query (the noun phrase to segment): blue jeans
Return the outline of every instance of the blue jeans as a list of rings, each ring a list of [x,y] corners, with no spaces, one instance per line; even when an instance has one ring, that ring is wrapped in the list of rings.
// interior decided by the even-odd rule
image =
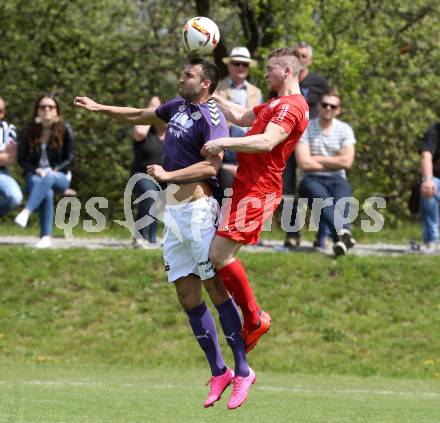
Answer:
[[[143,238],[151,243],[157,243],[157,222],[154,202],[154,198],[147,197],[142,201],[138,204],[138,208],[137,221],[148,215],[152,217],[154,221],[145,227],[138,230]],[[135,183],[134,191],[139,197],[143,194],[148,191],[159,191],[158,186],[148,179],[141,179]]]
[[[23,196],[20,188],[16,181],[8,174],[6,170],[0,169],[0,216],[4,216],[11,210],[19,205],[23,199]]]
[[[29,209],[32,212],[38,209],[39,213],[41,237],[51,235],[52,231],[54,216],[54,196],[55,192],[63,192],[70,186],[70,182],[65,173],[52,171],[43,177],[37,175],[32,173],[28,173],[25,175],[26,187],[26,191],[30,194],[25,208]]]
[[[308,174],[302,180],[299,187],[300,196],[309,199],[309,207],[312,207],[312,202],[314,198],[326,199],[333,196],[333,204],[322,209],[320,218],[319,227],[321,232],[326,225],[330,231],[330,235],[334,242],[339,241],[338,233],[341,228],[349,229],[349,225],[345,223],[341,225],[339,220],[348,216],[349,208],[349,203],[346,203],[344,210],[339,210],[335,207],[336,203],[339,199],[350,197],[352,196],[352,191],[348,180],[338,175],[323,176],[319,175]]]
[[[434,182],[436,186],[436,194],[428,198],[423,197],[420,192],[420,210],[422,225],[422,233],[424,243],[438,242],[439,238],[439,215],[440,193],[440,179],[435,177],[434,178]]]

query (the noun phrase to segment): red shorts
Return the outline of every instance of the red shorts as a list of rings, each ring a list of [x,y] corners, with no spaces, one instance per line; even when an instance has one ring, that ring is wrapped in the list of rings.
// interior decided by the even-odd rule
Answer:
[[[244,194],[234,191],[232,198],[224,200],[222,205],[219,226],[216,235],[236,241],[245,244],[254,244],[258,243],[260,234],[263,228],[264,221],[271,217],[281,201],[281,193],[274,192],[270,193],[248,193]]]

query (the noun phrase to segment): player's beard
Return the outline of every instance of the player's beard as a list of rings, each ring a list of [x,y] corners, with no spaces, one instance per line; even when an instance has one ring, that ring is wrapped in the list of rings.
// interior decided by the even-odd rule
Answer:
[[[180,85],[179,86],[178,90],[180,95],[186,100],[193,102],[200,97],[201,93],[201,90],[197,91],[196,87]]]

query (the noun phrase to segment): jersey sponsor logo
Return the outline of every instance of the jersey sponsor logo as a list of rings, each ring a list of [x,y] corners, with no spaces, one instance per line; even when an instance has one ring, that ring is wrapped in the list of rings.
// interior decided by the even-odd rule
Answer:
[[[290,107],[290,105],[286,104],[282,106],[277,117],[277,118],[279,121],[283,121]]]
[[[182,106],[179,106],[178,110],[181,112],[185,111],[186,110],[186,106],[184,105],[180,105]]]
[[[282,100],[278,99],[275,99],[277,100],[273,100],[269,105],[270,108],[272,109],[277,106],[280,102]]]
[[[170,134],[177,138],[181,138],[183,133],[187,133],[189,129],[193,126],[194,122],[186,113],[176,112],[171,118],[168,124],[168,130]]]

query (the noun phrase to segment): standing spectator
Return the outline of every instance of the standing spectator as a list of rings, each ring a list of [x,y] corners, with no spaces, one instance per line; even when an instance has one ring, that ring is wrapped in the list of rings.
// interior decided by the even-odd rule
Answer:
[[[135,125],[132,133],[134,158],[131,169],[131,176],[137,173],[146,173],[147,166],[152,165],[161,165],[163,141],[165,137],[166,125],[158,123],[154,125]],[[155,217],[154,204],[154,198],[148,197],[139,203],[137,219],[138,221],[149,215],[154,219],[148,226],[144,227],[139,230],[142,239],[147,241],[152,244],[157,244],[157,221]],[[157,191],[158,187],[149,179],[142,179],[137,181],[134,190],[139,197],[147,191]],[[160,98],[155,96],[149,102],[148,107],[153,108],[160,107],[161,103]],[[133,245],[136,247],[142,245],[135,239]]]
[[[8,173],[8,166],[14,165],[16,162],[16,127],[4,120],[6,113],[6,102],[0,97],[0,216],[4,216],[11,210],[19,205],[23,198],[22,193],[18,184]]]
[[[249,50],[245,47],[234,47],[231,51],[230,56],[223,58],[223,62],[228,66],[228,76],[219,82],[216,92],[216,94],[225,99],[246,108],[252,108],[262,103],[262,93],[260,89],[252,84],[247,80],[250,68],[256,65],[256,61],[252,59]],[[220,204],[222,200],[225,188],[232,188],[232,182],[237,170],[237,165],[236,152],[226,150],[218,177],[219,181],[219,188],[216,197]],[[243,128],[230,123],[229,130],[231,137],[240,137],[244,136],[248,128]]]
[[[326,199],[333,196],[333,205],[322,208],[320,220],[330,228],[330,234],[334,242],[334,251],[336,256],[345,254],[349,248],[353,247],[356,242],[352,239],[348,224],[342,224],[341,219],[347,216],[349,203],[345,203],[344,209],[340,209],[336,204],[339,199],[352,197],[351,187],[346,177],[346,170],[351,168],[355,154],[355,139],[351,126],[335,118],[341,113],[341,98],[337,92],[330,91],[324,94],[318,107],[319,117],[311,120],[295,152],[298,165],[303,172],[304,176],[299,187],[300,196],[308,199],[311,206],[314,198]]]
[[[439,233],[439,214],[440,192],[440,121],[429,127],[422,140],[420,146],[419,151],[421,159],[421,170],[422,180],[420,192],[420,209],[423,233],[423,240],[426,245],[426,252],[431,253],[438,251]]]
[[[32,120],[19,136],[18,151],[18,162],[23,169],[26,185],[26,191],[30,194],[24,209],[16,216],[15,221],[21,227],[26,227],[31,213],[38,209],[39,213],[41,230],[41,239],[36,243],[36,248],[47,248],[51,246],[51,238],[54,216],[54,192],[63,192],[70,186],[71,174],[69,170],[73,160],[73,146],[74,142],[72,130],[69,125],[65,123],[57,99],[51,94],[45,94],[36,101]]]
[[[294,45],[294,49],[298,51],[300,60],[302,67],[299,77],[301,92],[305,98],[309,106],[309,114],[311,120],[318,116],[318,103],[323,94],[329,89],[327,81],[323,76],[316,72],[310,72],[309,67],[313,62],[313,49],[308,43],[301,41]],[[285,169],[283,173],[283,195],[293,196],[296,192],[296,170],[297,166],[294,153],[292,154],[288,161]],[[300,231],[287,232],[284,245],[288,248],[297,248],[300,244]],[[316,242],[320,243],[326,236],[326,227],[324,226],[318,232]],[[295,200],[292,212],[293,222],[297,214],[297,201]]]

